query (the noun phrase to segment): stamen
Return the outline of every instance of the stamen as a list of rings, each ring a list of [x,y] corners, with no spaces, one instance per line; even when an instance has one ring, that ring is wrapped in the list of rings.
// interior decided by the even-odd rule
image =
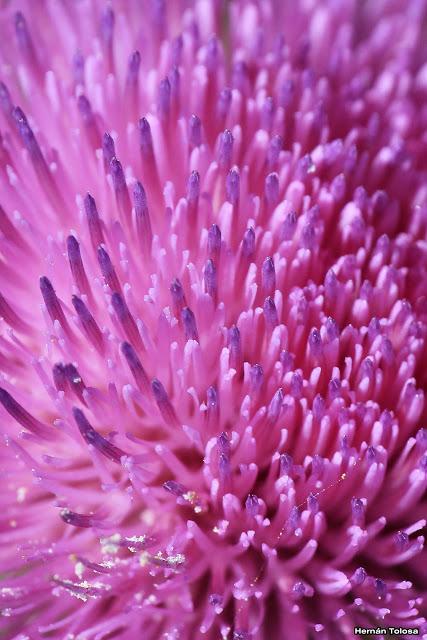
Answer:
[[[89,339],[97,350],[102,354],[104,353],[104,341],[103,336],[96,322],[81,298],[74,296],[72,298],[72,303],[82,325],[82,327]]]
[[[122,450],[107,440],[96,431],[90,424],[84,414],[80,409],[73,407],[73,415],[80,432],[83,438],[87,444],[92,446],[107,458],[116,463],[120,463],[122,457],[128,455]]]
[[[48,312],[53,322],[57,320],[65,331],[70,335],[70,329],[62,308],[51,283],[47,277],[44,276],[40,278],[40,289]]]
[[[147,393],[150,388],[149,380],[139,358],[138,357],[132,345],[127,342],[123,342],[121,345],[121,350],[124,356],[133,375],[138,387],[142,392]]]
[[[94,198],[88,193],[84,200],[84,205],[88,223],[89,231],[93,248],[97,251],[98,246],[104,243],[104,238],[101,220],[99,216]]]
[[[111,291],[119,292],[121,291],[121,287],[113,265],[108,254],[101,244],[98,248],[97,255],[100,268],[106,284],[110,287]]]
[[[102,146],[103,160],[105,173],[110,173],[110,166],[112,159],[116,156],[115,150],[115,146],[114,141],[110,134],[104,133],[102,140]]]
[[[35,418],[20,405],[5,389],[0,387],[0,401],[6,411],[22,426],[39,437],[46,440],[52,440],[56,433],[50,428]]]
[[[89,296],[90,296],[90,288],[83,264],[81,256],[79,243],[74,236],[70,235],[67,239],[67,249],[69,262],[72,275],[76,285],[79,291]]]
[[[194,314],[189,307],[184,307],[181,313],[181,317],[183,324],[185,336],[186,340],[195,340],[199,341],[199,338]]]
[[[134,347],[138,348],[142,348],[142,343],[136,323],[130,312],[124,299],[120,293],[114,292],[111,298],[112,306],[122,326],[127,337]]]

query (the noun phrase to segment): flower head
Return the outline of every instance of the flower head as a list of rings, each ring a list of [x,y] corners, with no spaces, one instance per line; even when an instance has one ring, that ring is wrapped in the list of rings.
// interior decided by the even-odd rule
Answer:
[[[427,556],[424,547],[427,506],[427,435],[425,420],[427,304],[427,168],[425,155],[427,65],[423,41],[427,16],[424,0],[214,1],[47,1],[10,3],[0,10],[0,203],[1,429],[0,606],[6,638],[194,640],[201,637],[240,640],[351,638],[355,626],[403,626],[426,633]]]

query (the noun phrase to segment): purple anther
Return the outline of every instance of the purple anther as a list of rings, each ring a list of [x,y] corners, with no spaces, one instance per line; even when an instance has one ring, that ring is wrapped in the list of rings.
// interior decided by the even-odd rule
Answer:
[[[120,291],[121,289],[120,284],[113,265],[109,256],[107,252],[101,244],[97,251],[98,262],[103,276],[106,284],[110,287],[111,291]]]
[[[74,55],[72,61],[75,83],[78,85],[84,85],[85,80],[84,78],[85,60],[81,51],[77,50]]]
[[[194,340],[198,341],[199,339],[195,318],[194,314],[189,307],[184,307],[181,312],[181,318],[183,323],[184,331],[185,336],[186,340]]]
[[[213,299],[216,297],[217,291],[217,275],[216,268],[214,262],[210,259],[208,259],[205,265],[204,270],[204,279],[205,283],[206,291]]]
[[[267,257],[264,261],[262,265],[261,278],[261,283],[262,289],[264,294],[273,294],[276,288],[276,277],[274,263],[272,257]]]
[[[171,61],[172,65],[179,65],[181,61],[182,52],[183,46],[183,36],[180,34],[171,41],[170,46],[170,53]]]
[[[279,358],[282,365],[283,371],[284,374],[294,369],[295,356],[287,350],[283,350],[280,354]]]
[[[394,541],[395,545],[399,552],[403,552],[408,548],[409,542],[409,536],[406,532],[400,531],[398,531],[395,535],[394,537]]]
[[[33,43],[29,32],[27,23],[23,14],[19,10],[14,17],[15,31],[19,47],[20,47],[25,54],[29,54],[34,55]]]
[[[17,106],[13,108],[13,110],[12,115],[14,120],[17,125],[19,125],[19,123],[24,123],[28,125],[28,121],[25,114],[22,109],[18,106]]]
[[[210,228],[208,232],[207,247],[208,257],[212,259],[217,260],[219,256],[221,248],[221,232],[217,224],[213,224]]]
[[[60,513],[61,519],[67,524],[77,527],[86,528],[90,528],[94,526],[97,522],[93,515],[80,514],[72,511],[68,509],[63,509]]]
[[[253,256],[255,249],[255,234],[254,229],[251,227],[245,230],[242,242],[242,257],[249,259]]]
[[[283,391],[280,387],[275,393],[272,398],[269,404],[267,411],[267,416],[270,423],[275,423],[278,419],[280,415],[283,405]]]
[[[292,589],[293,593],[297,598],[301,598],[305,595],[306,591],[306,587],[302,581],[298,581],[300,582],[295,583]]]
[[[141,183],[138,181],[134,184],[133,193],[133,203],[135,212],[137,231],[140,241],[147,253],[149,253],[152,245],[152,229],[145,191]]]
[[[103,336],[96,322],[81,298],[74,296],[72,298],[72,303],[82,325],[82,327],[88,338],[99,352],[103,353],[104,345]]]
[[[313,457],[312,462],[312,473],[314,477],[319,478],[323,475],[325,464],[324,460],[319,454],[315,454]]]
[[[317,328],[313,328],[310,333],[308,339],[310,350],[314,357],[318,357],[322,354],[323,346],[321,336],[319,331]]]
[[[3,82],[0,82],[0,106],[5,116],[9,118],[12,115],[13,105],[8,88]]]
[[[220,136],[218,152],[218,162],[220,167],[226,169],[230,166],[232,158],[233,144],[233,136],[230,130],[226,129]]]
[[[163,488],[170,493],[177,497],[181,497],[185,494],[187,493],[187,489],[180,483],[173,480],[170,480],[163,483]]]
[[[337,295],[338,291],[338,282],[337,277],[333,269],[329,269],[326,274],[324,284],[326,297],[331,300],[335,299]]]
[[[264,190],[264,195],[266,203],[270,207],[275,207],[279,200],[279,181],[277,173],[274,172],[267,175],[265,179]]]
[[[368,337],[371,342],[381,333],[381,325],[378,318],[375,317],[370,320],[368,327]]]
[[[92,245],[95,251],[100,244],[104,243],[104,237],[102,227],[101,220],[99,216],[94,198],[88,193],[84,200],[84,204]]]
[[[179,98],[180,90],[180,73],[178,67],[174,66],[169,74],[168,78],[169,80],[171,92],[171,101],[176,103]]]
[[[291,455],[287,453],[285,453],[280,455],[280,475],[286,475],[288,476],[291,472],[293,468],[293,459]]]
[[[307,176],[314,173],[315,167],[312,159],[310,155],[306,154],[298,161],[296,169],[296,174],[297,178],[301,180],[306,180]]]
[[[69,327],[60,303],[57,297],[54,289],[50,281],[47,277],[44,276],[40,278],[40,288],[46,308],[53,322],[57,319],[65,331]]]
[[[135,346],[140,345],[141,341],[137,327],[134,319],[130,312],[124,299],[120,293],[114,292],[111,298],[111,302],[116,315],[121,323],[126,334],[130,342]]]
[[[171,102],[171,86],[170,82],[168,78],[164,78],[159,85],[157,106],[160,120],[165,121],[169,117]]]
[[[283,149],[283,140],[280,135],[276,135],[271,138],[268,146],[267,153],[267,165],[270,170],[276,168],[281,150]]]
[[[66,391],[67,387],[67,378],[65,374],[64,367],[63,363],[56,363],[52,369],[53,381],[55,386],[58,391]]]
[[[199,147],[202,143],[202,126],[200,118],[196,114],[191,114],[189,121],[189,134],[188,132],[189,138],[189,143],[191,148]]]
[[[207,410],[207,417],[209,422],[216,421],[219,415],[219,410],[218,395],[215,387],[211,386],[207,388],[206,394],[207,398],[206,402]]]
[[[303,379],[301,375],[301,374],[296,372],[292,374],[290,385],[290,389],[291,393],[295,398],[299,398],[302,396],[303,388]]]
[[[288,241],[292,240],[296,230],[297,224],[297,216],[295,212],[291,210],[286,216],[281,226],[280,237],[282,241]]]
[[[8,413],[23,427],[43,439],[50,439],[54,435],[48,427],[35,418],[22,407],[5,389],[0,387],[0,402]]]
[[[381,579],[380,578],[376,578],[374,584],[376,593],[379,599],[384,599],[387,594],[387,586],[385,582]]]
[[[84,95],[82,94],[77,97],[77,106],[83,122],[87,126],[91,126],[94,122],[94,117],[91,105],[89,99]]]
[[[328,385],[328,390],[330,398],[333,399],[339,397],[341,393],[341,382],[338,378],[335,378],[331,379]]]
[[[386,432],[390,432],[392,427],[393,421],[393,417],[392,413],[388,410],[384,410],[381,414],[379,419],[381,424],[382,424],[383,428]]]
[[[297,506],[293,506],[291,509],[287,523],[290,529],[293,531],[297,528],[300,521],[300,515],[299,510]]]
[[[217,594],[210,594],[208,598],[208,601],[210,605],[216,607],[216,606],[220,606],[221,607],[223,603],[223,598],[221,595]]]
[[[112,179],[118,207],[122,216],[126,218],[131,216],[131,204],[126,182],[125,175],[121,164],[116,157],[113,157],[110,163],[110,172]]]
[[[264,317],[267,327],[271,330],[280,323],[279,322],[277,311],[274,300],[270,295],[265,300],[263,306]]]
[[[363,528],[365,519],[365,508],[364,504],[362,500],[358,498],[352,498],[351,502],[352,518],[353,524]]]
[[[259,500],[257,496],[253,494],[249,494],[246,499],[245,504],[246,513],[252,518],[258,515],[260,507]]]
[[[133,376],[138,387],[142,392],[146,393],[150,387],[148,378],[141,362],[132,345],[128,342],[123,342],[121,345],[121,351],[125,358]]]
[[[113,181],[113,183],[116,194],[123,191],[127,189],[125,177],[123,169],[121,164],[119,160],[114,156],[110,162],[110,170]]]
[[[423,471],[427,473],[427,454],[425,454],[420,458],[419,463],[419,468]]]
[[[234,206],[238,203],[239,199],[240,191],[240,177],[239,172],[235,169],[231,169],[227,175],[226,180],[226,197],[229,202]]]
[[[160,381],[156,378],[154,378],[151,383],[152,391],[160,412],[165,422],[169,426],[177,426],[178,422],[174,409],[171,403],[168,395],[164,387]]]
[[[15,107],[12,112],[12,116],[15,121],[19,135],[25,148],[26,148],[33,162],[40,163],[44,163],[45,162],[37,140],[23,112],[19,107]]]
[[[217,104],[217,116],[221,121],[226,118],[230,108],[232,97],[232,92],[230,88],[226,87],[221,90],[221,91],[218,97]]]
[[[315,247],[316,243],[316,229],[312,223],[308,223],[303,226],[301,232],[301,236],[300,241],[301,247],[306,249],[311,250]]]
[[[191,203],[197,203],[200,193],[200,175],[198,171],[192,171],[188,179],[187,184],[187,200]]]
[[[100,30],[101,38],[104,44],[108,46],[111,46],[114,31],[115,17],[114,12],[110,5],[107,5],[102,12],[101,17],[100,26]]]
[[[77,369],[72,363],[68,363],[63,367],[64,374],[70,386],[70,387],[80,400],[83,401],[83,392],[86,388],[83,380],[80,374]]]
[[[262,386],[264,379],[264,374],[262,366],[259,364],[254,364],[251,368],[249,374],[249,379],[251,391],[255,393],[259,392]]]
[[[133,83],[135,82],[139,72],[141,61],[141,56],[140,51],[136,50],[130,54],[128,65],[128,83]]]
[[[273,97],[267,96],[262,106],[260,116],[260,121],[261,127],[269,132],[273,124],[275,109]]]
[[[102,436],[92,427],[82,411],[74,406],[73,411],[73,415],[80,432],[83,438],[87,444],[92,446],[96,449],[103,455],[112,461],[118,463],[120,463],[121,458],[127,454],[124,451],[117,447]]]
[[[220,452],[222,454],[228,457],[230,454],[231,450],[231,446],[230,441],[226,433],[224,432],[223,431],[217,439],[217,445]]]
[[[86,274],[84,268],[81,256],[79,243],[74,236],[71,235],[67,237],[67,250],[70,267],[75,283],[79,290],[86,293],[89,291],[89,286]]]
[[[102,140],[102,148],[104,168],[105,172],[109,173],[110,169],[110,165],[112,160],[115,156],[115,145],[113,139],[109,133],[104,133]]]
[[[369,464],[374,464],[377,460],[377,451],[375,447],[373,446],[369,446],[366,451],[366,458]]]
[[[387,208],[389,202],[389,198],[386,192],[382,190],[377,190],[373,195],[371,199],[372,210],[375,217],[382,216],[385,212]]]
[[[392,343],[390,339],[386,337],[385,336],[382,340],[380,347],[381,352],[385,362],[387,365],[391,365],[394,361],[394,351]]]
[[[421,450],[421,451],[425,451],[427,448],[427,430],[426,428],[422,428],[420,429],[419,429],[416,435],[416,439],[417,445]]]
[[[373,286],[371,282],[365,279],[360,288],[359,293],[359,297],[363,300],[370,301],[373,293]]]
[[[325,413],[325,402],[321,395],[317,394],[314,399],[313,402],[313,415],[316,420],[320,421],[324,415]]]
[[[362,567],[360,567],[356,569],[351,578],[351,582],[356,586],[358,586],[362,585],[365,580],[366,580],[367,576],[366,570]]]
[[[154,155],[151,128],[147,118],[144,117],[139,120],[138,126],[139,130],[139,136],[140,148],[142,156],[144,160],[153,159]]]
[[[326,331],[327,337],[330,342],[338,338],[339,338],[340,333],[339,328],[337,323],[332,317],[328,317],[325,324]]]
[[[228,456],[222,453],[221,453],[219,457],[218,467],[219,475],[221,481],[224,481],[230,477],[231,473],[231,466],[230,461]]]
[[[182,309],[186,306],[186,301],[183,288],[181,282],[176,278],[170,286],[170,290],[174,312],[177,317],[180,317]]]
[[[232,367],[236,369],[240,366],[242,357],[241,340],[240,332],[236,325],[233,325],[228,331],[228,345],[230,353],[230,363]]]

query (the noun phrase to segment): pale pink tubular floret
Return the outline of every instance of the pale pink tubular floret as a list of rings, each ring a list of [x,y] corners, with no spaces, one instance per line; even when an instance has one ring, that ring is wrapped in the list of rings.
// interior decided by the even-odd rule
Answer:
[[[0,637],[15,639],[286,640],[353,638],[353,627],[403,626],[427,635],[427,557],[424,545],[427,513],[426,348],[427,326],[427,58],[425,46],[427,6],[424,0],[188,0],[39,0],[15,0],[0,8],[0,436]]]

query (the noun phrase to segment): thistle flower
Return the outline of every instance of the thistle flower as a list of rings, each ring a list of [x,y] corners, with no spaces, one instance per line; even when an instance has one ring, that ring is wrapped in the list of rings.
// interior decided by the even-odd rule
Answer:
[[[1,347],[0,544],[0,603],[4,638],[193,640],[201,637],[239,640],[351,638],[354,626],[390,626],[426,630],[427,559],[423,535],[426,525],[427,432],[425,428],[427,297],[427,168],[425,154],[427,117],[426,6],[424,0],[213,1],[47,1],[5,3],[0,14]]]

